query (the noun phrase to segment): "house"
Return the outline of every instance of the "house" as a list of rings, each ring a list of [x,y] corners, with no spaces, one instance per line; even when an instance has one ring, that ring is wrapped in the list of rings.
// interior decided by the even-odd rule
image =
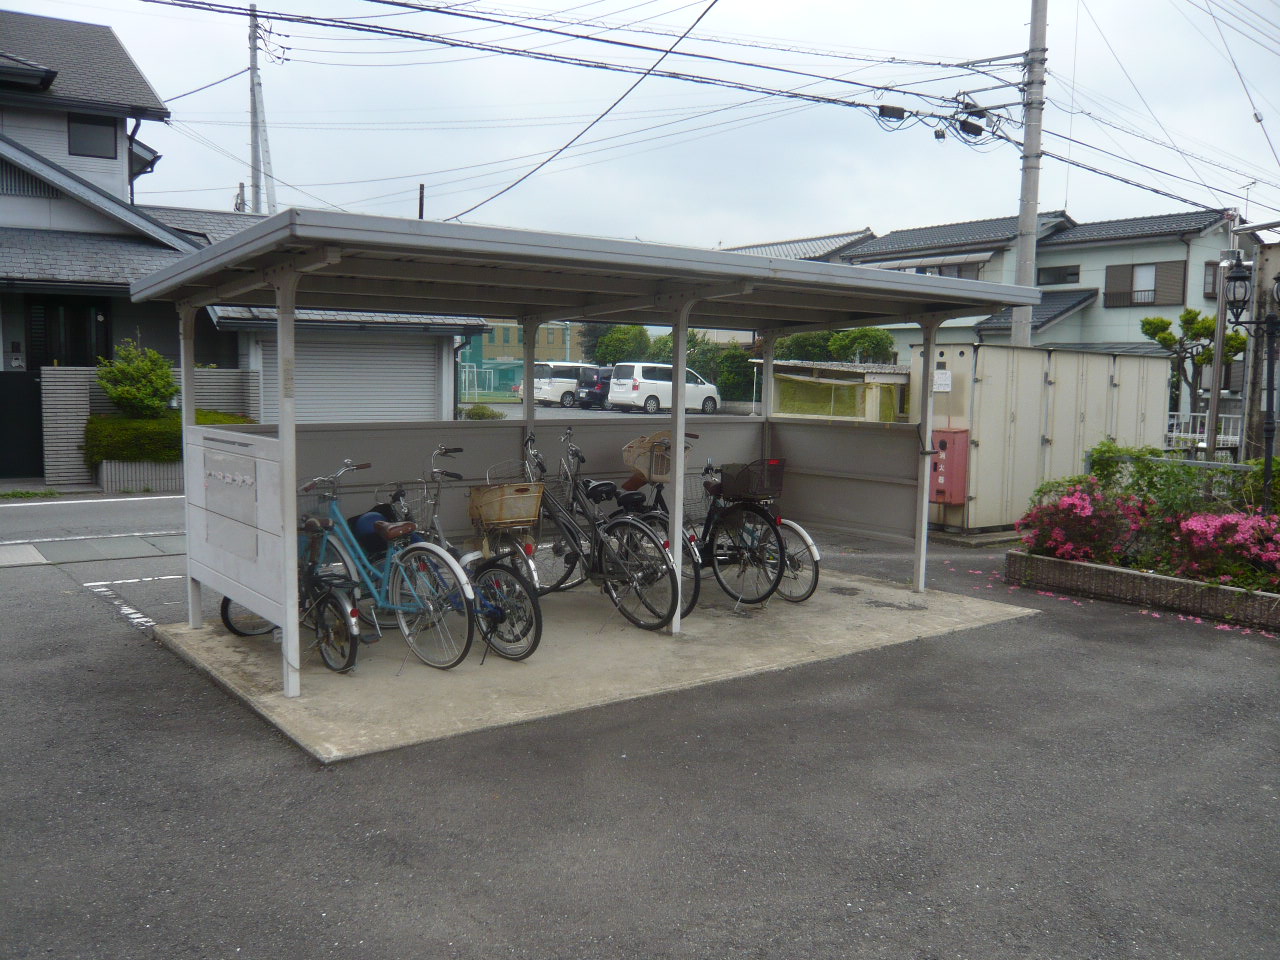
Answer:
[[[1038,217],[1036,283],[1043,291],[1043,301],[1032,310],[1032,346],[1162,355],[1164,351],[1141,334],[1141,319],[1161,315],[1173,320],[1187,307],[1211,314],[1217,311],[1216,266],[1223,251],[1253,240],[1232,234],[1236,212],[1219,208],[1078,224],[1065,210],[1042,212]],[[842,263],[1003,283],[1014,282],[1017,217],[1008,217],[898,230],[862,241],[839,255]],[[938,338],[941,344],[1009,344],[1012,322],[1010,310],[990,316],[958,319],[945,323]],[[904,357],[915,335],[910,331],[894,331]],[[1235,364],[1228,389],[1239,392],[1243,364]]]
[[[470,335],[458,355],[460,384],[459,388],[461,400],[480,400],[497,396],[513,396],[522,382],[524,361],[524,328],[517,322],[504,319],[490,319],[486,330]],[[535,332],[535,360],[584,361],[581,323],[557,321],[541,324]]]
[[[109,27],[0,10],[0,357],[0,400],[10,430],[0,476],[75,480],[75,418],[87,416],[93,366],[125,338],[178,361],[178,322],[172,307],[130,301],[128,284],[209,244],[257,224],[256,215],[136,205],[134,182],[154,169],[161,156],[137,137],[142,122],[165,122],[170,113]],[[298,317],[299,354],[311,360],[299,372],[299,419],[316,421],[360,419],[370,416],[370,396],[378,397],[379,419],[450,417],[453,411],[453,349],[455,336],[484,330],[483,320],[395,314],[332,314]],[[250,398],[275,395],[260,382],[274,377],[274,327],[266,318],[210,309],[198,314],[194,358],[198,366],[241,371]],[[242,412],[270,421],[274,411],[251,406]],[[354,362],[354,342],[376,345]],[[86,393],[83,402],[62,403],[78,389]],[[56,452],[45,443],[57,423]]]

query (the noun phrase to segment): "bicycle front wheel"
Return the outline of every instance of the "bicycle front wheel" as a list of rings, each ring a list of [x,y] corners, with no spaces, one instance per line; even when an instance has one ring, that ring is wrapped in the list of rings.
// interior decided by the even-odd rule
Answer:
[[[667,626],[674,616],[678,602],[678,575],[660,537],[648,526],[633,518],[621,517],[605,523],[602,533],[604,588],[619,612],[636,626],[652,630]]]
[[[778,595],[790,602],[801,602],[808,599],[816,589],[819,577],[819,561],[815,552],[809,545],[796,523],[783,519],[779,529],[785,552],[785,561],[777,590]]]
[[[359,648],[358,635],[353,622],[351,602],[334,591],[328,591],[312,610],[311,620],[314,630],[316,648],[325,666],[336,672],[347,672],[355,665]]]
[[[269,633],[275,628],[275,624],[228,597],[224,596],[220,606],[220,617],[227,630],[238,636],[259,636]]]
[[[431,544],[417,543],[404,548],[392,559],[388,597],[395,611],[399,627],[410,649],[427,665],[441,669],[449,669],[461,662],[469,652],[474,628],[473,607],[444,552]]]
[[[700,584],[701,556],[695,544],[696,536],[691,537],[692,530],[687,524],[685,528],[686,533],[682,545],[680,580],[681,614],[682,618],[690,615],[696,607],[700,594]],[[663,540],[669,540],[668,533],[669,517],[659,511],[643,515],[640,519],[655,530]]]
[[[472,580],[475,597],[476,624],[481,636],[493,652],[506,659],[517,661],[525,659],[537,649],[542,635],[542,617],[536,593],[524,577],[503,563],[491,561],[482,565]]]
[[[586,548],[581,533],[574,524],[554,514],[544,511],[541,515],[535,547],[532,559],[537,570],[538,594],[543,595],[553,591],[568,589],[584,581],[587,575]]]
[[[777,589],[782,574],[783,544],[774,518],[761,507],[747,503],[738,503],[730,507],[715,520],[708,539],[713,574],[723,590],[738,602],[761,603]]]

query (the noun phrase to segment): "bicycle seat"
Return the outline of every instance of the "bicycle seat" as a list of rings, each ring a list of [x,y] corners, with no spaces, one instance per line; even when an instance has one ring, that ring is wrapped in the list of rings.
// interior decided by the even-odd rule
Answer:
[[[617,484],[612,481],[602,481],[590,480],[584,482],[584,490],[588,498],[594,503],[599,504],[606,500],[614,498],[617,494],[618,490]]]
[[[630,511],[635,511],[642,510],[647,504],[645,494],[636,490],[635,492],[619,492],[616,497],[619,506],[625,510]]]
[[[373,526],[378,535],[388,542],[408,536],[415,531],[417,525],[412,521],[406,521],[395,523],[389,523],[385,521],[377,521]]]
[[[333,521],[329,518],[322,518],[307,516],[302,519],[299,524],[299,528],[302,532],[309,533],[318,533],[325,530],[331,530],[333,527]]]
[[[704,488],[708,494],[713,497],[719,497],[722,491],[722,484],[721,480],[708,478],[703,480],[703,484]]]

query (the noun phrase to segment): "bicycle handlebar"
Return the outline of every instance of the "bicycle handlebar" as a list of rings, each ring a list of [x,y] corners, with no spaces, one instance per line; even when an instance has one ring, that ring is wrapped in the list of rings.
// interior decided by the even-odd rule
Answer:
[[[453,480],[462,480],[463,476],[461,473],[443,470],[436,471],[443,477]]]
[[[333,474],[314,478],[299,488],[299,492],[308,493],[312,491],[321,483],[334,483],[348,471],[369,469],[372,465],[371,461],[357,464],[345,459],[343,467]]]

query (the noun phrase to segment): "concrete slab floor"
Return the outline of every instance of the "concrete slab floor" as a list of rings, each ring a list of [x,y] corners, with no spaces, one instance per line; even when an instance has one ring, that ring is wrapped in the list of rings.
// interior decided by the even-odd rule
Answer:
[[[484,646],[478,639],[466,661],[450,671],[434,670],[417,660],[394,629],[376,643],[362,646],[356,668],[344,676],[326,670],[313,652],[304,655],[300,697],[287,699],[281,692],[281,648],[270,638],[239,638],[226,633],[219,622],[194,629],[184,624],[155,626],[156,637],[237,696],[320,761],[327,763],[413,744],[796,665],[1034,614],[1031,609],[948,593],[914,594],[904,585],[823,571],[817,593],[803,604],[791,604],[776,598],[763,607],[735,607],[712,580],[704,584],[700,603],[677,637],[630,626],[599,591],[586,586],[543,597],[544,632],[539,648],[529,659],[515,664],[491,655],[481,664]]]

